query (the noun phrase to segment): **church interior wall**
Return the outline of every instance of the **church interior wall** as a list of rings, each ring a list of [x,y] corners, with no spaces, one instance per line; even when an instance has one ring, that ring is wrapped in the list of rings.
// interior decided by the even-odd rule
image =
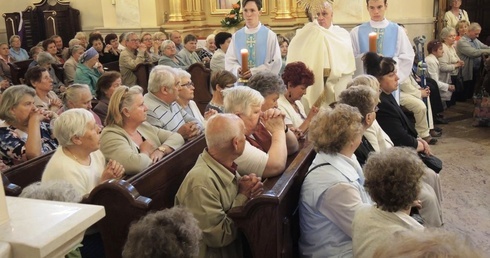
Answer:
[[[179,30],[184,34],[193,33],[202,38],[213,32],[226,29],[221,27],[220,21],[229,10],[217,10],[210,2],[219,0],[77,0],[71,0],[70,4],[73,8],[80,9],[82,29],[87,32],[98,30],[103,34],[114,32],[119,33],[126,31],[133,31],[138,33],[144,31],[150,32]],[[409,32],[410,39],[416,36],[425,35],[432,40],[434,31],[433,1],[420,0],[406,1],[399,1],[389,0],[386,15],[388,19],[405,24]],[[295,0],[266,0],[264,12],[260,20],[279,34],[290,34],[303,25],[307,20],[303,10],[297,5]],[[334,6],[334,23],[349,30],[358,24],[369,19],[369,15],[366,8],[365,0],[336,0]],[[17,0],[15,1],[3,1],[0,13],[21,11],[39,1],[27,0]],[[180,6],[183,21],[170,21],[176,6]],[[0,41],[7,41],[4,19],[0,24]]]

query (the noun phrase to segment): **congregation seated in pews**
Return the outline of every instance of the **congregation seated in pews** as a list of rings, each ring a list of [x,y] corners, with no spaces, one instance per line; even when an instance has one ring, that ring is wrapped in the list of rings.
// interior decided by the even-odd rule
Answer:
[[[375,118],[377,95],[362,104],[347,101],[348,93],[335,92],[335,100],[341,103],[333,109],[319,111],[320,102],[304,107],[300,101],[315,80],[315,73],[302,62],[293,62],[284,66],[282,77],[277,76],[278,62],[276,49],[265,49],[269,63],[259,64],[249,56],[250,71],[242,70],[241,60],[234,58],[232,72],[226,71],[225,56],[230,43],[237,57],[238,34],[219,33],[214,36],[218,49],[213,54],[211,41],[203,51],[196,51],[197,36],[190,34],[184,37],[184,45],[178,32],[172,32],[169,41],[162,34],[134,33],[121,34],[119,45],[117,34],[108,35],[104,42],[101,34],[91,33],[87,44],[80,41],[70,51],[72,55],[64,64],[73,64],[71,80],[65,76],[67,88],[59,86],[58,94],[64,90],[63,105],[50,92],[53,88],[50,73],[38,67],[27,72],[25,77],[34,88],[41,107],[49,109],[60,108],[61,116],[54,122],[55,128],[44,143],[57,142],[41,154],[32,152],[30,137],[44,122],[52,113],[43,111],[29,111],[31,115],[3,123],[10,128],[15,122],[23,126],[24,152],[16,162],[5,156],[2,145],[2,161],[11,167],[5,173],[9,194],[18,195],[19,189],[42,178],[44,182],[62,179],[69,181],[85,196],[82,202],[105,206],[106,217],[96,224],[105,246],[105,257],[137,257],[140,253],[132,241],[144,241],[153,222],[175,205],[184,206],[188,211],[182,211],[181,216],[196,224],[193,233],[195,238],[202,230],[198,253],[226,257],[293,257],[313,255],[371,253],[365,248],[368,237],[353,229],[367,226],[360,223],[352,224],[357,210],[379,213],[410,222],[401,226],[400,230],[424,228],[406,214],[406,207],[388,210],[371,205],[369,186],[364,186],[363,166],[369,152],[379,152],[379,146],[369,148],[362,163],[360,155],[352,155],[365,144],[364,131],[377,130],[376,141],[387,140]],[[427,226],[439,226],[443,223],[439,203],[440,181],[434,173],[426,170],[422,182],[419,174],[413,176],[418,185],[412,184],[410,204],[428,192],[429,197],[419,211]],[[249,36],[250,26],[259,29],[266,28],[254,17],[243,31],[241,37]],[[49,54],[48,65],[53,68],[53,42],[45,41],[48,53],[40,54],[41,60]],[[263,7],[255,0],[248,0],[243,4],[256,11]],[[211,70],[202,63],[198,53],[210,58]],[[77,76],[85,77],[84,84],[71,85]],[[100,128],[94,125],[95,114],[101,117]],[[103,66],[93,70],[98,55]],[[274,34],[270,29],[259,32],[268,36]],[[56,129],[62,122],[66,132]],[[338,240],[340,248],[328,244]],[[246,78],[248,87],[238,85]],[[75,37],[88,41],[83,33]],[[319,16],[327,16],[327,6]],[[263,71],[264,67],[272,68],[275,72]],[[92,98],[96,98],[97,105],[92,108]],[[375,155],[388,155],[386,150]],[[130,225],[143,218],[137,225]],[[428,175],[432,183],[425,181]],[[59,54],[58,44],[53,40]],[[424,143],[417,140],[428,151]]]

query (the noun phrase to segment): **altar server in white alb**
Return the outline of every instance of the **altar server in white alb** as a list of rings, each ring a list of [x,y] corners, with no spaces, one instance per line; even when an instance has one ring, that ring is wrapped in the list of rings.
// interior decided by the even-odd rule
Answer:
[[[247,25],[232,35],[232,41],[226,53],[225,62],[225,69],[231,72],[241,78],[247,79],[257,72],[267,70],[279,75],[282,63],[280,49],[276,34],[260,23],[259,19],[262,6],[262,0],[243,0],[243,16]],[[242,49],[248,49],[248,64],[249,70],[242,73]]]
[[[363,55],[369,51],[369,33],[374,32],[378,33],[376,46],[377,52],[385,57],[391,57],[396,61],[397,67],[397,74],[401,83],[408,79],[411,72],[415,54],[409,39],[402,27],[395,23],[390,21],[385,18],[385,13],[388,7],[387,0],[366,0],[368,12],[371,20],[352,29],[350,33],[351,35],[357,67],[356,75],[360,74],[364,74],[363,64],[361,59]],[[399,104],[399,88],[393,94]]]
[[[287,63],[299,61],[304,62],[308,68],[313,70],[315,81],[312,87],[308,87],[307,92],[302,101],[305,108],[309,109],[316,101],[323,92],[326,91],[324,97],[327,104],[336,101],[341,91],[345,89],[356,69],[351,40],[348,31],[332,23],[333,15],[333,6],[327,1],[323,1],[320,6],[314,5],[310,5],[308,13],[312,22],[305,24],[305,26],[297,31],[289,46],[288,50]]]

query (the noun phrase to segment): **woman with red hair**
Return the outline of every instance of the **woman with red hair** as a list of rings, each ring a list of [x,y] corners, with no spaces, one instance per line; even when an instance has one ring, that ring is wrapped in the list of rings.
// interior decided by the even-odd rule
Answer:
[[[314,84],[314,73],[302,62],[294,62],[286,65],[282,74],[282,78],[286,86],[286,92],[278,98],[278,107],[286,113],[286,123],[289,127],[293,127],[300,130],[300,132],[305,132],[308,128],[311,120],[318,111],[317,107],[313,106],[307,116],[305,109],[301,102],[301,98],[306,94],[306,89],[310,86]]]

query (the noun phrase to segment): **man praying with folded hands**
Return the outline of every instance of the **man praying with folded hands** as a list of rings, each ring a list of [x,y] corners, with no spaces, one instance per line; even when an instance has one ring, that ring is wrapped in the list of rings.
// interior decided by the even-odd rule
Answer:
[[[175,198],[175,205],[181,205],[190,210],[198,221],[203,234],[199,247],[199,257],[243,257],[241,242],[233,221],[226,214],[231,208],[244,205],[248,200],[261,194],[263,190],[262,180],[253,173],[240,177],[237,171],[237,166],[234,161],[243,153],[245,146],[245,124],[236,114],[217,114],[209,118],[205,132],[207,147],[199,157],[195,165],[187,175],[180,187]]]

